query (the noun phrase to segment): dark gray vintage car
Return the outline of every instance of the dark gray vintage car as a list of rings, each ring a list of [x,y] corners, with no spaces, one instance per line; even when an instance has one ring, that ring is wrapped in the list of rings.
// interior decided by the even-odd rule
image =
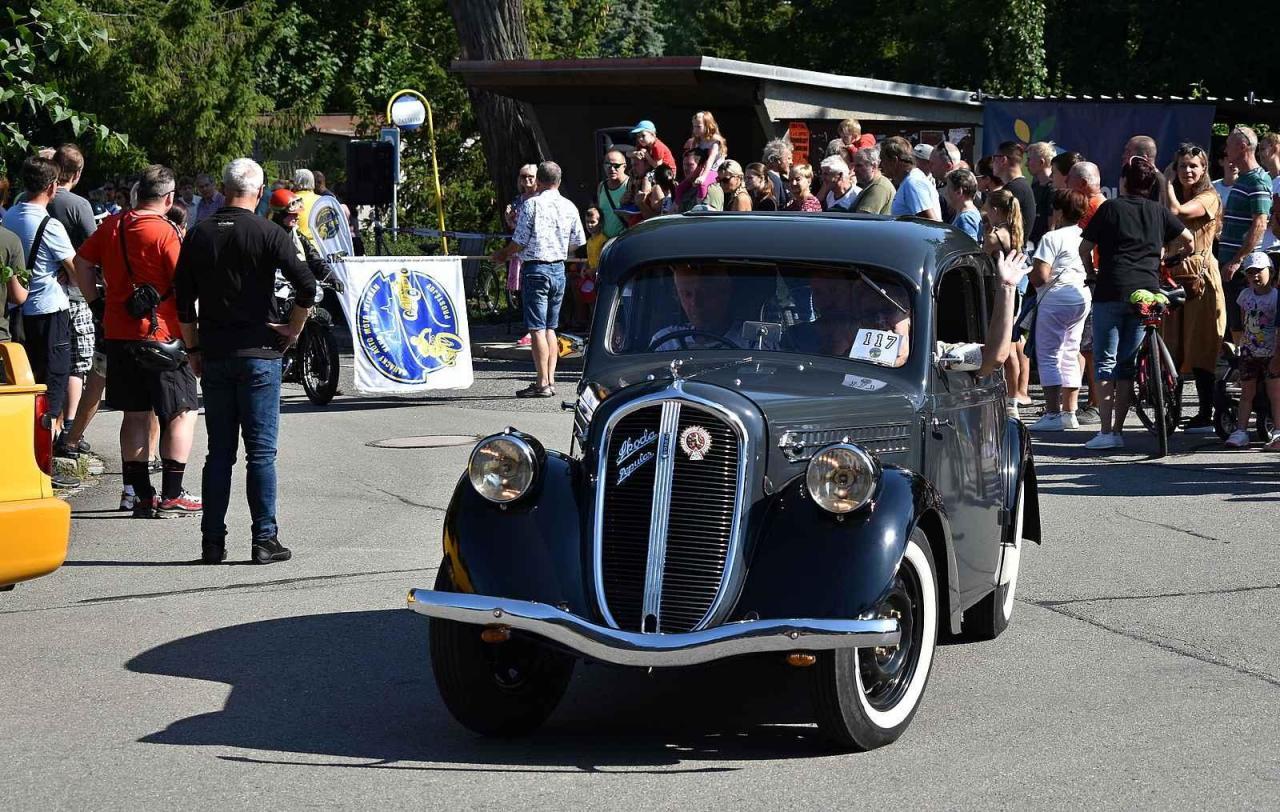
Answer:
[[[578,658],[643,668],[685,666],[738,655],[771,653],[809,671],[818,726],[841,746],[866,749],[893,742],[919,708],[939,638],[992,639],[1010,622],[1022,540],[1040,540],[1036,483],[1027,432],[1006,414],[1003,377],[976,375],[998,270],[973,241],[950,227],[919,221],[845,215],[706,214],[660,218],[633,229],[610,244],[603,257],[599,301],[578,398],[570,454],[553,451],[514,428],[480,441],[455,492],[445,520],[443,561],[433,590],[412,590],[408,606],[430,618],[430,647],[436,680],[448,709],[464,725],[482,733],[507,735],[534,729],[556,708]]]

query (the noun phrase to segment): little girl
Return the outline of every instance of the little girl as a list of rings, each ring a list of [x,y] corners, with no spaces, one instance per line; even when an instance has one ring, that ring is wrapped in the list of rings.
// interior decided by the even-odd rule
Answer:
[[[713,115],[708,111],[699,111],[692,116],[690,138],[685,142],[684,150],[697,149],[705,153],[707,157],[699,167],[697,177],[699,201],[704,198],[709,188],[716,183],[717,173],[720,165],[727,156],[727,142],[720,133]]]
[[[1277,301],[1280,296],[1275,287],[1275,272],[1270,257],[1262,252],[1253,252],[1246,257],[1241,267],[1249,284],[1239,295],[1237,302],[1241,309],[1244,330],[1240,348],[1240,364],[1242,388],[1238,411],[1238,427],[1225,442],[1229,448],[1243,448],[1249,445],[1248,426],[1258,385],[1264,385],[1271,402],[1273,425],[1280,427],[1280,375],[1272,372],[1277,334]],[[1265,451],[1280,451],[1280,428],[1273,430]],[[1264,415],[1258,414],[1259,425],[1264,421]]]

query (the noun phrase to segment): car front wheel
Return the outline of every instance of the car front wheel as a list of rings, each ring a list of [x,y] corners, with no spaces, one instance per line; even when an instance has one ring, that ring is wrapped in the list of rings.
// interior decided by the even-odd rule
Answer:
[[[436,682],[445,706],[460,724],[480,734],[494,736],[510,736],[528,733],[542,725],[555,709],[567,689],[575,663],[575,658],[513,634],[506,642],[489,643],[481,639],[482,627],[430,617],[429,626],[431,662]],[[452,591],[453,587],[442,566],[435,588],[440,591]]]
[[[858,649],[846,649],[821,653],[813,672],[813,701],[819,729],[838,746],[865,751],[892,743],[906,730],[919,707],[928,679],[937,642],[938,602],[936,574],[928,538],[917,528],[910,537],[893,586],[878,608],[877,616],[898,619],[902,635],[898,645]]]

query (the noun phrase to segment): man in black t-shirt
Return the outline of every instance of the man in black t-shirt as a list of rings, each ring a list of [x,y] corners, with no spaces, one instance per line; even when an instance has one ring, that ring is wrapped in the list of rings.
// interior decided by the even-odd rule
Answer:
[[[992,170],[1004,183],[1004,187],[1018,200],[1023,228],[1023,234],[1029,237],[1036,221],[1037,211],[1035,196],[1030,184],[1023,174],[1023,163],[1025,152],[1023,145],[1016,141],[1007,141],[1000,144],[997,151],[992,157]],[[1024,246],[1013,246],[1017,250],[1021,250]]]
[[[223,173],[225,204],[204,218],[187,235],[179,256],[174,284],[180,326],[194,373],[202,378],[208,446],[203,478],[202,561],[212,564],[225,560],[226,512],[229,504],[232,472],[240,433],[244,435],[248,498],[252,521],[252,558],[258,564],[288,560],[292,553],[279,543],[276,516],[276,458],[283,351],[297,340],[316,298],[316,279],[297,253],[288,231],[254,213],[265,186],[262,168],[248,158],[230,162]],[[288,324],[281,324],[275,296],[275,273],[278,268],[294,288],[295,300]]]

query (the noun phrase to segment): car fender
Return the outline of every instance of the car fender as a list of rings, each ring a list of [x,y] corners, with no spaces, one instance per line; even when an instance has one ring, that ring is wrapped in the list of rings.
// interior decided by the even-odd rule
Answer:
[[[1004,508],[1008,520],[1005,525],[1007,534],[1012,532],[1019,486],[1025,484],[1024,497],[1026,501],[1024,513],[1023,538],[1042,544],[1042,536],[1037,483],[1034,464],[1034,455],[1031,436],[1026,426],[1019,420],[1007,417],[1006,424],[1004,479],[1006,490]],[[1006,537],[1005,542],[1012,541]]]
[[[841,518],[822,509],[807,494],[803,477],[797,477],[781,489],[762,518],[746,580],[731,618],[855,618],[874,610],[892,584],[912,531],[920,524],[929,536],[940,568],[946,570],[948,606],[956,606],[958,595],[955,561],[942,502],[934,488],[917,473],[894,467],[885,467],[871,504]]]
[[[586,618],[593,615],[593,605],[586,594],[590,579],[584,567],[584,545],[587,538],[582,518],[586,513],[579,499],[581,476],[578,462],[556,452],[548,452],[539,477],[529,493],[509,505],[498,505],[478,495],[465,473],[458,482],[444,520],[442,568],[446,568],[457,591],[539,602],[561,607]]]

